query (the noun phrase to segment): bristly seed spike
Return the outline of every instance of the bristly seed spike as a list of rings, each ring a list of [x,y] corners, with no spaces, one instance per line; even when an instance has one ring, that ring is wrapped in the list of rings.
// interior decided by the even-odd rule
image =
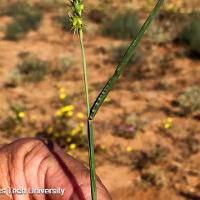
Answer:
[[[83,16],[84,7],[83,0],[71,0],[70,3],[70,13],[68,14],[69,16],[70,21],[72,28],[74,31],[74,33],[76,33],[83,29],[84,27],[83,18],[82,14]]]

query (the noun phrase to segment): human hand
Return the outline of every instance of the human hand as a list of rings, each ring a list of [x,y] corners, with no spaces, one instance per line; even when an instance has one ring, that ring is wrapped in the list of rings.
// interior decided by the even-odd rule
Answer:
[[[53,143],[46,144],[42,140],[29,138],[25,139],[20,139],[10,144],[0,148],[0,172],[1,176],[0,183],[0,188],[5,189],[10,188],[32,190],[30,189],[37,188],[53,189],[60,188],[65,190],[63,196],[59,194],[32,194],[26,193],[22,195],[16,194],[0,194],[0,199],[3,200],[91,200],[90,179],[90,174],[88,169],[79,161],[63,152],[63,150]],[[97,178],[97,200],[112,200],[106,189],[101,182],[99,178]]]

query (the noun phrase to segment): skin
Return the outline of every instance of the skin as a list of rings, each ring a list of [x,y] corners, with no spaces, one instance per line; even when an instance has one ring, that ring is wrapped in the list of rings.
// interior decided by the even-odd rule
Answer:
[[[17,140],[12,143],[0,148],[0,188],[4,189],[7,188],[22,188],[26,189],[35,188],[62,188],[66,190],[63,196],[59,195],[51,194],[46,195],[42,194],[27,194],[19,195],[13,194],[8,196],[4,194],[0,194],[0,199],[3,200],[91,200],[90,183],[90,173],[87,167],[86,167],[79,161],[68,155],[54,143],[49,142],[45,143],[43,140],[27,138],[28,139],[21,139]],[[111,200],[111,197],[99,178],[97,178],[97,200]]]

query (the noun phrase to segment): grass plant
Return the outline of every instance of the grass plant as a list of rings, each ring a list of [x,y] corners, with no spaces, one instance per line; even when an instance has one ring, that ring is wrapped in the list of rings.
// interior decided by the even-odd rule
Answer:
[[[122,13],[120,13],[116,14],[114,18],[110,20],[106,20],[105,24],[104,22],[103,34],[107,36],[112,37],[119,39],[130,39],[135,38],[139,30],[140,25],[139,24],[138,18],[134,11],[130,10],[126,10]]]
[[[13,19],[13,21],[7,25],[5,33],[5,38],[9,40],[18,40],[20,39],[30,31],[38,29],[43,17],[43,13],[38,9],[29,5],[30,4],[22,3],[12,3],[7,9],[7,10],[6,14],[12,17]]]
[[[187,26],[186,25],[179,37],[180,42],[187,44],[188,47],[190,52],[189,52],[192,56],[199,57],[200,53],[200,16],[195,16]]]
[[[30,58],[25,58],[22,62],[17,65],[17,68],[20,74],[23,75],[25,80],[33,82],[38,82],[42,80],[48,72],[49,68],[49,63],[45,61],[41,60],[37,58],[33,58],[34,57]]]
[[[73,29],[75,33],[78,33],[82,52],[82,59],[84,79],[85,96],[86,100],[87,112],[88,135],[89,143],[89,160],[90,168],[91,190],[91,194],[92,200],[97,200],[96,183],[95,163],[94,146],[94,139],[93,120],[97,112],[103,103],[109,93],[117,82],[117,81],[127,66],[129,62],[135,53],[135,51],[144,35],[144,34],[158,13],[161,7],[165,0],[159,0],[154,8],[150,14],[150,15],[142,27],[139,31],[134,39],[126,51],[124,55],[116,69],[115,73],[113,75],[106,84],[100,93],[96,100],[92,106],[90,106],[90,102],[89,97],[87,68],[85,51],[83,38],[84,34],[83,35],[85,24],[84,25],[83,15],[84,7],[83,0],[70,0],[70,9],[69,18]]]

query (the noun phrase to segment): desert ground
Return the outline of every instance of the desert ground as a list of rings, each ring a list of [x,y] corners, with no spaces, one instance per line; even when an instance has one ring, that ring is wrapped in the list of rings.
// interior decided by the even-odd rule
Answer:
[[[191,50],[189,44],[183,44],[179,39],[184,29],[199,13],[200,3],[194,0],[186,1],[167,1],[156,20],[148,31],[136,52],[135,58],[127,68],[117,84],[107,98],[94,120],[95,134],[95,149],[97,173],[112,195],[114,200],[191,200],[200,199],[200,52]],[[8,25],[13,23],[17,14],[13,14],[13,9],[17,12],[16,1],[1,1],[0,12],[0,90],[0,143],[4,145],[18,138],[27,137],[37,137],[51,139],[57,142],[65,151],[88,164],[86,109],[84,96],[83,77],[79,37],[70,30],[67,18],[67,5],[61,1],[27,1],[30,8],[39,10],[42,16],[38,26],[14,38],[12,37],[19,29],[15,27],[9,31],[11,37],[7,36]],[[90,99],[92,103],[108,79],[113,73],[123,53],[122,48],[128,47],[131,38],[121,38],[113,36],[109,33],[105,33],[104,29],[117,13],[125,13],[131,10],[137,15],[139,26],[143,23],[157,1],[141,1],[137,0],[115,1],[110,0],[98,1],[86,0],[85,5],[85,29],[84,38],[88,68]],[[200,50],[200,34],[191,36],[196,38],[196,47]]]

